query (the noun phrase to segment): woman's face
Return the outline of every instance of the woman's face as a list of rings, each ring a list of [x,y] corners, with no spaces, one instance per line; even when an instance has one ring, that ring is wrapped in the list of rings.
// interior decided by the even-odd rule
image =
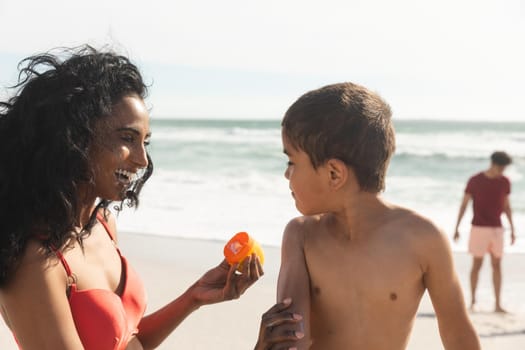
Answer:
[[[90,159],[94,174],[94,182],[91,194],[100,198],[115,201],[124,200],[126,191],[137,176],[137,172],[148,165],[146,149],[151,134],[149,128],[149,114],[143,100],[138,95],[130,95],[122,98],[119,102],[115,104],[111,115],[98,121],[95,127],[95,137],[90,150]]]

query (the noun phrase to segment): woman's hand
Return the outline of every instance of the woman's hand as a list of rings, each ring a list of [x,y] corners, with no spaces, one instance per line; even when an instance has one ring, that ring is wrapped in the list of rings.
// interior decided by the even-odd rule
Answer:
[[[242,294],[264,274],[261,264],[257,256],[254,254],[245,259],[242,264],[236,264],[230,265],[225,259],[216,267],[205,273],[191,288],[193,297],[199,305],[211,304],[239,298]]]
[[[276,304],[263,314],[261,321],[259,336],[254,350],[292,350],[297,348],[294,345],[295,341],[304,337],[304,333],[300,331],[301,327],[302,316],[291,312],[287,310],[293,301],[289,298],[288,298],[279,303]]]

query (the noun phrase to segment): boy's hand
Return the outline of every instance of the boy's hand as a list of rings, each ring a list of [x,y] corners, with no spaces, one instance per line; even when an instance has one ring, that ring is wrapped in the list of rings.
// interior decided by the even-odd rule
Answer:
[[[291,305],[292,301],[289,297],[282,302],[276,304],[263,314],[261,320],[259,337],[254,350],[290,350],[295,349],[294,344],[295,341],[304,337],[304,333],[296,329],[302,328],[299,323],[302,321],[302,316],[288,311],[288,307]]]

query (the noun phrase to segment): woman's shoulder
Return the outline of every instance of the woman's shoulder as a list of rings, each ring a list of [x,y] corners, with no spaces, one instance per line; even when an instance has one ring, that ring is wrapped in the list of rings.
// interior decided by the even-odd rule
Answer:
[[[47,285],[56,283],[61,284],[65,287],[67,283],[67,275],[58,257],[53,251],[49,251],[39,239],[30,239],[25,247],[24,252],[21,256],[14,273],[5,287],[4,292],[14,291],[16,293],[20,293],[20,289],[29,290],[42,287],[43,289]]]
[[[14,274],[0,293],[0,302],[2,306],[2,315],[22,344],[33,344],[47,340],[52,342],[62,336],[60,331],[72,338],[76,336],[74,332],[74,323],[66,321],[71,313],[67,296],[68,276],[58,257],[53,251],[49,252],[40,240],[31,239],[27,244]],[[35,315],[38,315],[39,331],[35,333],[34,327],[35,323]]]

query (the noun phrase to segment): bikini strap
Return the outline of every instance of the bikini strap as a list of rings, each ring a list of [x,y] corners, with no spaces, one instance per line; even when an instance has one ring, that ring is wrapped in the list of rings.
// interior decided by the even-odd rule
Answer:
[[[53,250],[56,255],[60,260],[67,273],[68,277],[73,278],[74,278],[74,275],[71,270],[68,264],[61,251],[52,247]]]
[[[68,277],[68,285],[71,285],[76,283],[76,275],[73,273],[62,252],[58,249],[52,244],[50,244],[50,248],[59,259],[65,270]],[[40,234],[36,234],[35,237],[41,241],[44,241],[47,237],[47,236]]]
[[[76,283],[76,277],[74,273],[73,273],[62,252],[58,249],[57,249],[53,246],[51,246],[51,248],[54,252],[61,262],[61,263],[66,271],[69,281],[70,279],[70,284],[72,284]],[[97,213],[97,219],[101,222],[112,241],[114,242],[114,237],[108,223],[100,213]]]
[[[53,246],[51,246],[51,247],[55,254],[60,260],[67,274],[67,286],[66,293],[69,297],[70,296],[72,292],[76,291],[77,275],[72,272],[70,267],[66,260],[61,251],[57,249]]]
[[[104,227],[107,233],[113,242],[115,242],[115,238],[111,229],[109,226],[109,224],[105,219],[101,213],[99,211],[96,216],[98,220]]]

